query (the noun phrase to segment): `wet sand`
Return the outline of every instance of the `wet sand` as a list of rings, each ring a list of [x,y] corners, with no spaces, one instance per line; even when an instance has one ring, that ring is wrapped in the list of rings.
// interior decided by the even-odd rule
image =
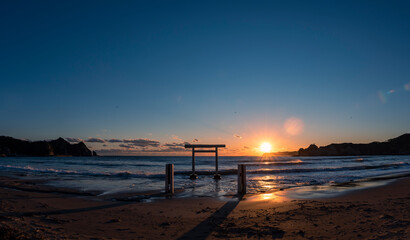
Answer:
[[[151,202],[123,201],[113,201],[109,199],[76,193],[66,189],[55,189],[46,188],[37,183],[1,177],[0,182],[0,239],[14,238],[21,239],[219,239],[223,238],[238,239],[404,239],[410,239],[410,178],[399,179],[387,185],[353,191],[338,197],[298,200],[289,198],[291,191],[244,196],[240,201],[236,198],[227,198],[223,199],[207,198],[162,199]]]

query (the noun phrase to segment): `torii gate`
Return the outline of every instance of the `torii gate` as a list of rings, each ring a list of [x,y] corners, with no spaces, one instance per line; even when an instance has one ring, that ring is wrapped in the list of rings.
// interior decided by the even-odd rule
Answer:
[[[185,148],[192,148],[192,173],[190,176],[191,179],[198,179],[197,174],[195,174],[195,153],[198,152],[214,152],[215,154],[215,173],[213,178],[216,179],[221,179],[221,177],[218,173],[218,148],[222,147],[223,149],[225,146],[225,144],[185,144]],[[195,150],[195,148],[215,148],[215,150]]]

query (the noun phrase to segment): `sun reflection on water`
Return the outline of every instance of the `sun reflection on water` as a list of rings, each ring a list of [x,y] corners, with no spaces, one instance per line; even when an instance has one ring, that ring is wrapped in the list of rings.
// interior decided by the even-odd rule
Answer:
[[[255,202],[262,201],[270,201],[279,202],[283,202],[286,200],[288,200],[288,198],[283,195],[280,194],[280,192],[275,192],[273,193],[266,193],[258,194],[247,197],[246,201],[251,201]]]
[[[264,176],[259,176],[251,179],[250,178],[248,183],[250,188],[254,189],[258,189],[255,191],[251,193],[262,193],[274,191],[281,189],[282,186],[280,184],[284,177],[282,176],[274,176],[266,175]]]

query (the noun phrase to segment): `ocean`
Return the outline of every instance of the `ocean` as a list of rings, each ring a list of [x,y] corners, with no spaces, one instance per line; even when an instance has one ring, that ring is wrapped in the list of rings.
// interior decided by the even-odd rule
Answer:
[[[191,156],[178,157],[150,156],[102,156],[100,157],[14,157],[0,158],[0,175],[27,179],[44,180],[44,184],[57,187],[70,188],[86,192],[96,192],[100,195],[131,192],[136,193],[164,191],[165,182],[165,164],[172,163],[175,167],[175,188],[180,189],[177,197],[216,196],[224,196],[236,194],[237,188],[237,164],[247,164],[247,193],[257,193],[304,186],[320,186],[341,183],[380,176],[410,173],[410,156],[354,156],[332,157],[274,157],[270,158],[252,157],[219,157],[219,172],[223,177],[218,181],[213,179],[215,164],[214,157],[198,156],[196,160],[197,180],[190,180],[189,176],[191,172]]]

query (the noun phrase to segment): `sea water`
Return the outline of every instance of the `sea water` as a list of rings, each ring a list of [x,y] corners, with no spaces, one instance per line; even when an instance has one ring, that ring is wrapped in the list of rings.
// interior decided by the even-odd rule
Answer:
[[[45,184],[58,187],[72,188],[81,191],[108,194],[130,192],[164,191],[165,181],[165,164],[172,163],[175,167],[175,188],[181,189],[179,196],[220,196],[236,194],[237,185],[237,164],[247,164],[247,189],[249,193],[255,193],[304,186],[321,185],[339,183],[385,175],[410,173],[410,156],[354,156],[332,157],[274,157],[270,158],[252,157],[219,157],[219,172],[222,176],[221,180],[214,180],[215,162],[214,157],[196,157],[196,172],[199,177],[195,180],[188,179],[192,168],[192,158],[187,156],[177,157],[155,156],[103,156],[99,157],[14,157],[0,158],[0,174],[29,179],[36,179],[45,180]]]

